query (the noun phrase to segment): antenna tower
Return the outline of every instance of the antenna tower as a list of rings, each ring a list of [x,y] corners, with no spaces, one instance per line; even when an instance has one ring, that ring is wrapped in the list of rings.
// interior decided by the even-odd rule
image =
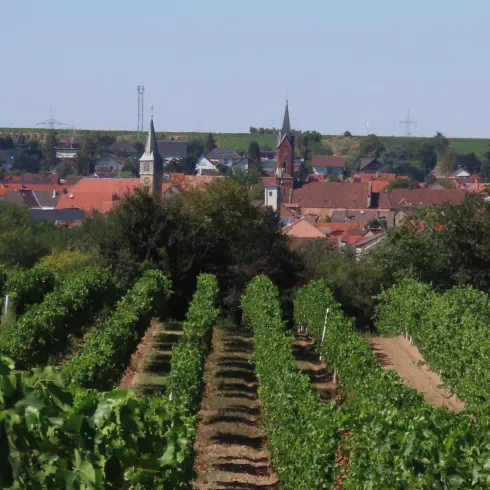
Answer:
[[[144,130],[144,96],[145,88],[142,84],[137,86],[138,100],[138,121],[137,134],[138,140],[140,137],[140,132],[141,134]]]
[[[400,126],[405,126],[405,130],[404,135],[407,136],[412,136],[413,134],[412,130],[412,126],[415,126],[415,131],[417,131],[418,127],[418,123],[410,118],[410,109],[407,109],[407,116],[405,120],[400,121]]]

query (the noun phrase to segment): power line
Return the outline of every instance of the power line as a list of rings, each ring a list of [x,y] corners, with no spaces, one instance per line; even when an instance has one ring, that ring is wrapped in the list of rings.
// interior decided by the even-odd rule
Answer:
[[[417,131],[418,127],[418,123],[410,118],[410,109],[407,109],[407,116],[405,120],[400,121],[400,126],[405,126],[405,130],[404,135],[407,136],[412,136],[413,134],[412,130],[412,126],[415,126],[415,131]]]

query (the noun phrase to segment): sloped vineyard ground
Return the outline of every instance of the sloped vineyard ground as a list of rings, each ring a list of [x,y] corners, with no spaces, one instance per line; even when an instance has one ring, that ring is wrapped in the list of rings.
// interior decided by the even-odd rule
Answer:
[[[206,363],[204,376],[205,386],[204,398],[199,415],[199,422],[195,446],[196,454],[195,468],[197,477],[193,485],[196,490],[209,490],[240,489],[247,490],[272,490],[278,488],[277,477],[270,466],[270,458],[263,433],[260,428],[262,410],[257,393],[258,384],[254,372],[254,366],[252,362],[253,342],[252,333],[249,329],[219,326],[213,330],[213,350]]]
[[[298,369],[304,374],[308,375],[312,384],[319,393],[322,400],[326,402],[331,401],[337,398],[337,386],[334,382],[334,378],[333,373],[329,370],[327,365],[319,359],[319,355],[316,350],[314,345],[315,341],[305,334],[297,333],[293,347],[293,353]]]
[[[430,371],[425,363],[422,355],[415,345],[411,344],[409,340],[401,336],[395,337],[374,337],[367,340],[370,347],[378,360],[383,367],[387,369],[394,369],[406,385],[410,386],[422,394],[426,401],[437,407],[445,407],[454,412],[458,413],[465,409],[465,404],[458,397],[442,387],[443,382],[439,374]]]
[[[129,365],[120,381],[119,388],[124,389],[134,389],[137,394],[141,396],[158,395],[163,393],[166,388],[166,379],[171,369],[170,365],[173,345],[182,339],[182,325],[177,322],[169,322],[163,323],[153,319],[150,327],[132,357]]]

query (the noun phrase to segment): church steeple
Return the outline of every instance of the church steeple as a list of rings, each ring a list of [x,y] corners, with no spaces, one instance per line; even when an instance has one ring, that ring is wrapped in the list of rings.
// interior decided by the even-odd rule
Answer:
[[[163,167],[163,160],[159,152],[154,128],[153,117],[152,113],[150,124],[145,150],[139,161],[140,163],[140,185],[149,189],[150,192],[154,194],[161,194],[161,190]]]
[[[294,142],[291,131],[288,102],[287,98],[282,128],[278,138],[277,154],[276,161],[276,176],[280,178],[292,178],[294,174]]]
[[[288,99],[286,99],[286,104],[284,118],[282,127],[281,132],[281,141],[285,135],[291,142],[292,140],[289,113],[288,103]]]

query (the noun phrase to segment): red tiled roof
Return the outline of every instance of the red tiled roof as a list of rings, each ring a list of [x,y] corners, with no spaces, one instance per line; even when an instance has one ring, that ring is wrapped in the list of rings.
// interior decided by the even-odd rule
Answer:
[[[302,208],[336,208],[359,209],[366,209],[368,206],[368,183],[332,182],[314,182],[306,184],[301,188],[293,190],[293,194],[292,201],[299,204]]]
[[[25,183],[17,182],[13,183],[10,181],[0,183],[0,188],[6,191],[11,190],[51,190],[49,191],[55,190],[61,192],[65,189],[70,190],[71,186],[64,184],[59,185],[47,183]]]
[[[340,168],[345,169],[345,157],[339,156],[314,156],[312,159],[312,167],[325,167]]]
[[[465,190],[454,189],[440,190],[422,188],[418,189],[394,189],[387,193],[380,193],[379,206],[380,209],[397,209],[405,207],[413,207],[435,205],[439,205],[448,202],[459,204],[463,202],[467,195]]]
[[[90,178],[86,177],[81,180],[67,193],[62,195],[55,209],[67,209],[74,208],[81,209],[89,216],[94,210],[103,213],[109,212],[126,194],[132,194],[140,184],[140,180],[136,178],[124,179],[106,179]]]
[[[377,181],[377,180],[382,181],[391,181],[397,179],[397,175],[394,173],[383,173],[378,172],[374,173],[360,173],[355,175],[352,179],[358,180],[362,182]],[[402,178],[401,176],[398,178]]]
[[[307,178],[307,182],[324,182],[325,180],[325,175],[323,174],[309,174]]]
[[[58,184],[60,179],[58,175],[56,174],[41,173],[37,174],[26,173],[21,175],[13,176],[9,176],[4,178],[4,182],[12,181],[19,182],[36,182],[50,184]]]
[[[375,193],[379,193],[383,191],[389,184],[391,182],[387,181],[379,181],[377,180],[372,182],[372,192]]]
[[[267,176],[262,178],[264,186],[266,187],[271,186],[275,186],[277,185],[277,181],[276,177],[273,177]]]

